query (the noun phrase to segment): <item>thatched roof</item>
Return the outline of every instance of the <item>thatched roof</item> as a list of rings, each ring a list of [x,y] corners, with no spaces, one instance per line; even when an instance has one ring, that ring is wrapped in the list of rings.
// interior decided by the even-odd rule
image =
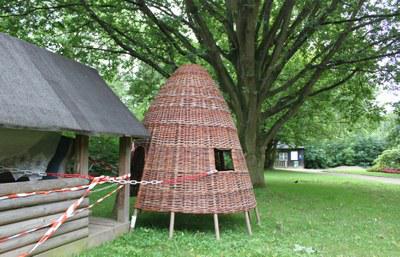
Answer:
[[[148,135],[146,129],[130,112],[106,84],[95,69],[89,67],[49,51],[2,33],[0,33],[0,127],[23,128],[47,131],[71,131],[90,134],[110,134],[143,137]]]

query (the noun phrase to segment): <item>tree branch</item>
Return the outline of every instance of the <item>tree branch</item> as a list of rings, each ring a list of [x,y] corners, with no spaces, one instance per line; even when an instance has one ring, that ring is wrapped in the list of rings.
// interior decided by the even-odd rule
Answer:
[[[280,30],[280,32],[276,38],[275,37],[274,49],[270,58],[267,58],[261,59],[261,71],[267,70],[266,69],[266,67],[276,62],[280,55],[284,46],[284,42],[285,42],[288,36],[288,31],[290,18],[294,5],[294,1],[292,0],[287,0],[286,5],[281,8],[285,8],[282,19],[282,24]],[[269,77],[268,70],[267,73],[265,77]],[[269,70],[272,71],[272,69]]]
[[[360,17],[356,18],[348,19],[333,21],[327,21],[323,23],[322,24],[322,25],[339,24],[351,22],[361,21],[366,19],[373,18],[387,18],[400,16],[400,12],[393,12],[395,13],[383,14],[379,14],[367,15]]]
[[[359,70],[356,69],[351,72],[351,73],[341,80],[337,82],[332,84],[333,85],[327,86],[325,87],[320,89],[313,92],[309,95],[310,97],[318,95],[322,93],[333,89],[336,88],[341,85],[345,83],[353,77]]]
[[[127,45],[115,35],[115,29],[105,22],[98,16],[96,14],[90,7],[91,6],[87,5],[86,0],[80,0],[80,1],[82,5],[95,22],[97,22],[101,27],[110,37],[117,45],[126,51],[132,56],[146,63],[150,66],[152,67],[165,77],[169,77],[170,73],[162,68],[161,66],[152,59],[147,56],[145,56],[136,51],[132,48]]]
[[[135,4],[140,8],[141,12],[149,18],[153,23],[157,25],[161,32],[165,35],[167,39],[181,55],[185,56],[191,60],[191,62],[196,62],[187,52],[182,49],[175,39],[176,38],[182,43],[189,52],[196,54],[197,52],[195,47],[191,44],[187,38],[183,35],[175,28],[173,28],[160,20],[155,15],[146,4],[146,0],[138,0],[137,2],[133,1],[128,1]],[[172,36],[174,34],[175,38]]]
[[[300,91],[293,95],[295,97],[286,101],[292,101],[288,110],[285,114],[280,117],[268,131],[264,137],[263,144],[264,148],[268,142],[273,139],[276,134],[286,121],[288,121],[299,109],[306,99],[312,92],[312,88],[318,80],[322,74],[327,68],[327,63],[332,57],[340,48],[343,43],[345,38],[351,31],[351,24],[348,24],[343,32],[342,31],[333,43],[331,48],[330,46],[328,52],[318,66],[317,65],[315,71],[310,78],[305,84]],[[353,18],[360,10],[364,0],[360,0],[356,9],[351,13]]]
[[[261,82],[261,99],[265,99],[268,95],[268,92],[272,86],[272,82],[277,78],[282,71],[285,66],[288,62],[294,55],[307,41],[317,30],[320,24],[326,19],[327,15],[337,8],[339,0],[334,0],[327,9],[314,19],[316,19],[315,23],[310,21],[308,26],[307,26],[299,33],[297,38],[291,46],[286,46],[287,51],[281,58],[279,62],[273,66],[266,66],[262,73],[265,73]],[[311,63],[316,59],[318,55],[313,58],[313,60],[309,63]]]
[[[79,45],[79,46],[76,45],[72,47],[74,48],[83,49],[87,49],[92,50],[104,52],[115,54],[119,54],[117,55],[124,54],[128,54],[129,56],[129,52],[128,51],[118,50],[102,48],[98,47],[86,46]]]
[[[27,16],[37,11],[48,10],[56,10],[70,7],[81,6],[81,4],[73,3],[69,3],[67,4],[63,4],[52,6],[44,6],[34,7],[29,9],[22,13],[19,13],[7,15],[1,15],[0,18],[13,17],[18,17]],[[12,11],[10,10],[7,12],[11,13]],[[7,9],[4,7],[2,7],[2,9]]]
[[[274,22],[271,28],[268,32],[267,34],[263,35],[263,38],[257,49],[257,54],[256,54],[258,57],[259,63],[266,63],[266,58],[269,50],[272,45],[274,40],[276,37],[278,31],[284,21],[290,19],[291,10],[293,7],[294,2],[291,0],[285,0],[285,1],[280,9],[279,13]]]
[[[268,35],[270,17],[273,3],[273,0],[265,0],[263,3],[259,17],[257,22],[256,29],[256,39],[258,39],[259,30],[262,28],[263,30],[262,35]]]
[[[371,56],[370,56],[363,58],[351,60],[339,60],[333,61],[327,64],[327,66],[331,67],[335,67],[346,64],[352,64],[364,62],[372,60],[381,59],[386,57],[395,56],[400,54],[400,50],[392,52],[383,54],[382,54]]]
[[[220,53],[212,34],[209,30],[207,25],[199,13],[196,4],[191,0],[185,0],[186,4],[186,10],[189,17],[193,20],[193,24],[197,24],[197,27],[194,27],[194,32],[200,44],[202,44],[206,50],[207,55],[203,58],[212,65],[217,73],[220,83],[221,88],[229,95],[231,101],[227,101],[233,111],[234,110],[237,115],[241,116],[243,103],[241,93],[234,83],[232,78],[223,63],[221,58]]]

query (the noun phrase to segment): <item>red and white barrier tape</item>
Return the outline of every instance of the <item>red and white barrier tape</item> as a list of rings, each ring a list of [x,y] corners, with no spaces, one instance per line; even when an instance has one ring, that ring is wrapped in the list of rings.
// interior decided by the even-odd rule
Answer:
[[[181,183],[187,181],[193,181],[212,174],[218,171],[210,171],[208,172],[200,173],[200,174],[178,177],[173,179],[161,180],[155,180],[147,181],[143,180],[141,181],[133,180],[129,180],[130,175],[115,177],[103,176],[101,181],[98,182],[98,184],[111,183],[115,183],[123,185],[127,184],[134,185],[140,184],[144,185],[153,184],[151,185],[162,184],[174,184]],[[56,189],[52,190],[31,192],[25,193],[18,193],[0,196],[0,201],[9,199],[22,198],[37,195],[47,195],[53,193],[66,192],[77,191],[85,189],[89,187],[89,185],[84,185],[68,188]],[[97,177],[84,176],[77,174],[66,174],[46,173],[50,176],[57,176],[65,178],[74,178],[78,177],[92,180]]]
[[[29,252],[19,255],[19,257],[25,257],[30,255],[41,245],[50,238],[65,221],[69,218],[73,216],[77,208],[78,208],[85,198],[90,192],[104,177],[100,176],[102,177],[97,177],[93,179],[93,180],[89,185],[82,197],[80,198],[76,201],[65,211],[63,215],[62,215],[52,223],[52,225],[47,231],[35,245]]]
[[[0,197],[0,201],[3,200],[21,198],[37,195],[46,195],[54,193],[67,192],[77,191],[85,189],[89,187],[89,185],[80,185],[82,186],[78,186],[67,188],[57,189],[42,191],[31,192],[25,193],[18,193],[1,196]],[[97,184],[112,183],[118,183],[118,181],[127,181],[124,179],[129,179],[130,175],[124,175],[126,176],[114,177],[108,177],[104,176],[103,179]],[[76,174],[59,174],[60,177],[69,178],[71,178],[70,175],[78,175]],[[96,177],[92,177],[93,180]],[[67,176],[62,176],[62,175],[66,175]]]
[[[3,196],[0,196],[0,201],[3,200],[9,199],[22,198],[37,195],[47,195],[52,193],[67,192],[77,191],[85,189],[89,187],[89,185],[81,185],[83,186],[78,186],[67,188],[57,189],[44,191],[40,191],[25,193],[19,193],[11,194]]]
[[[76,213],[77,214],[88,209],[90,209],[96,205],[99,204],[112,195],[117,192],[125,186],[123,185],[119,185],[117,188],[112,191],[108,193],[104,196],[98,199],[93,203],[91,204],[87,207],[77,210]]]
[[[22,237],[30,233],[32,233],[41,229],[51,226],[56,220],[55,220],[43,225],[27,230],[11,236],[0,238],[0,243],[1,243],[17,238]],[[88,206],[87,207],[76,210],[73,215],[74,216],[84,211],[88,210],[92,208],[96,205],[99,204],[111,196],[118,191],[123,188],[123,185],[119,185],[117,188],[111,191]],[[108,188],[107,188],[105,189],[110,189]]]
[[[163,183],[168,184],[175,184],[187,181],[193,181],[212,174],[217,173],[217,171],[210,171],[194,175],[184,176],[173,179],[171,179],[160,181],[159,180],[145,181],[127,180],[124,178],[129,178],[129,175],[118,177],[110,177],[106,176],[94,177],[89,185],[79,186],[80,187],[67,188],[44,191],[25,193],[7,195],[0,198],[0,200],[8,199],[12,199],[20,197],[25,197],[40,194],[47,194],[51,193],[81,190],[86,188],[84,194],[67,209],[64,214],[49,224],[28,230],[6,238],[0,238],[0,243],[25,235],[46,227],[51,226],[31,250],[27,253],[23,253],[18,257],[25,257],[31,255],[35,250],[52,236],[62,224],[66,222],[66,220],[76,214],[88,209],[101,202],[128,184],[159,184]],[[87,207],[77,210],[84,199],[96,185],[105,183],[107,182],[120,184],[117,188]],[[75,175],[73,174],[62,174],[65,175]],[[74,189],[79,188],[81,189]]]

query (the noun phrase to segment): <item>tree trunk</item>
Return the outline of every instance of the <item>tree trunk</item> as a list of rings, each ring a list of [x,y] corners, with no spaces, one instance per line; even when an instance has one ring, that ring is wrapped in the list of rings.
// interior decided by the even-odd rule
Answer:
[[[241,142],[244,153],[252,182],[254,187],[265,187],[264,171],[265,153],[265,148],[261,147],[253,141],[245,140],[247,137],[255,136],[251,133],[257,133],[250,129],[239,129],[239,138],[242,139]]]
[[[265,166],[264,164],[265,169],[273,169],[274,164],[276,157],[276,150],[277,142],[278,141],[274,140],[270,142],[269,141],[267,148],[265,152],[266,157],[265,158]]]
[[[246,159],[252,182],[254,187],[264,187],[266,186],[265,182],[264,173],[265,149],[256,149],[256,147],[250,151],[245,153]]]

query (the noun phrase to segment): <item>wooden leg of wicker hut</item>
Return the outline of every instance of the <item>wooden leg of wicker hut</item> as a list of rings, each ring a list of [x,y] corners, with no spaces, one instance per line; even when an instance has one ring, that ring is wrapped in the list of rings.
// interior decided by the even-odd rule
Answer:
[[[220,240],[219,223],[218,220],[218,214],[214,214],[214,223],[216,238],[218,240]]]
[[[250,219],[249,215],[250,216],[248,211],[246,211],[245,214],[245,216],[247,228],[249,235],[252,235],[252,231],[251,226]]]
[[[131,218],[131,221],[130,228],[132,232],[135,228],[137,217],[140,210],[139,210],[135,208],[133,212],[133,214]]]
[[[169,239],[172,239],[174,231],[174,226],[175,214],[176,213],[172,212],[170,214],[170,219],[169,234]]]
[[[254,208],[257,222],[257,225],[261,225],[261,221],[260,214],[257,207],[255,207],[255,210]]]

